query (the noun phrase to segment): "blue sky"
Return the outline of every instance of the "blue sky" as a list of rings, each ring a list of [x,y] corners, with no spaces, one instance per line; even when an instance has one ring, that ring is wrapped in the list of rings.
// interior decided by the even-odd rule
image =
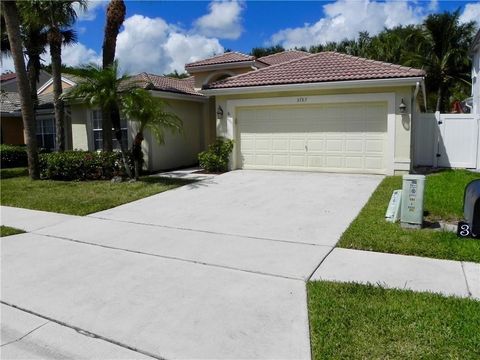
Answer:
[[[185,63],[208,57],[229,49],[248,53],[253,47],[280,44],[287,48],[306,46],[354,37],[363,29],[375,35],[385,27],[420,23],[431,12],[451,11],[461,7],[461,21],[480,20],[480,1],[453,1],[349,0],[323,1],[262,1],[222,0],[218,1],[126,1],[127,17],[118,38],[117,55],[121,68],[130,73],[147,72],[161,74],[175,70],[182,71]],[[90,0],[88,13],[80,13],[75,27],[78,33],[79,44],[63,49],[63,59],[66,64],[74,66],[90,62],[100,62],[106,7],[109,1],[98,1]],[[4,59],[1,70],[11,69],[11,61]],[[44,57],[48,64],[48,56]]]

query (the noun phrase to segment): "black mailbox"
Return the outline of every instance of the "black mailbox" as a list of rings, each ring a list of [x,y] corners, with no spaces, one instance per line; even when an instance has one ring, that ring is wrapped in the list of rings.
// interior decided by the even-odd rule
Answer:
[[[459,224],[459,235],[477,238],[480,238],[480,179],[469,182],[465,190],[464,199],[464,215],[465,221]]]

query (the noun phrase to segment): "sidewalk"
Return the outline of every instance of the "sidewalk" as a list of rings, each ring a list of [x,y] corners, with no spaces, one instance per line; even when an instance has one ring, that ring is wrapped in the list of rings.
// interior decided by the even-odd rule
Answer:
[[[335,248],[324,260],[309,279],[313,281],[321,280],[345,282],[351,282],[376,284],[390,288],[405,289],[416,291],[436,292],[448,296],[452,295],[480,300],[480,264],[476,263],[437,259],[339,248]],[[36,232],[43,228],[55,225],[72,220],[79,220],[84,217],[3,206],[0,206],[1,211],[0,224],[13,227],[31,232]],[[71,222],[72,226],[77,222]],[[131,224],[129,226],[136,227]]]
[[[436,292],[448,296],[452,295],[480,300],[480,264],[475,263],[426,258],[422,257],[354,250],[341,248],[335,248],[315,272],[310,280],[321,280],[377,284],[389,288],[406,289],[416,291]]]

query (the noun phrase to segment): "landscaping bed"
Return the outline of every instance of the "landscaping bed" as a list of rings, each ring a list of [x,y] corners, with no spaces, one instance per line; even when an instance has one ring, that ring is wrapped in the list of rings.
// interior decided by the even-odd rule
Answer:
[[[369,285],[345,284],[326,282],[311,282],[307,284],[308,294],[308,305],[313,359],[446,359],[480,359],[480,333],[477,328],[480,321],[480,302],[468,299],[462,299],[426,293],[415,293],[410,291],[390,290]]]
[[[462,239],[457,237],[455,233],[425,229],[420,230],[402,229],[398,223],[394,224],[385,221],[384,216],[393,190],[402,188],[402,176],[392,176],[384,179],[355,220],[343,234],[337,246],[347,248],[430,257],[435,258],[480,262],[480,239]],[[425,201],[425,220],[431,222],[440,221],[455,222],[461,219],[463,215],[463,199],[465,186],[471,181],[480,178],[480,174],[464,170],[447,170],[428,175],[426,180]]]
[[[43,180],[31,181],[25,168],[1,169],[1,205],[2,205],[76,215],[85,215],[95,212],[104,210],[181,186],[192,183],[191,180],[174,179],[157,177],[141,177],[139,181],[114,183],[108,180],[99,181],[65,181]]]

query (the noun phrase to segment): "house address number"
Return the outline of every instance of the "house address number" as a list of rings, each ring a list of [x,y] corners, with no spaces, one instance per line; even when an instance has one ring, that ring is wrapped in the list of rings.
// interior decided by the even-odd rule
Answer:
[[[307,99],[309,98],[305,97],[298,97],[297,99],[297,103],[303,103],[307,102]]]

